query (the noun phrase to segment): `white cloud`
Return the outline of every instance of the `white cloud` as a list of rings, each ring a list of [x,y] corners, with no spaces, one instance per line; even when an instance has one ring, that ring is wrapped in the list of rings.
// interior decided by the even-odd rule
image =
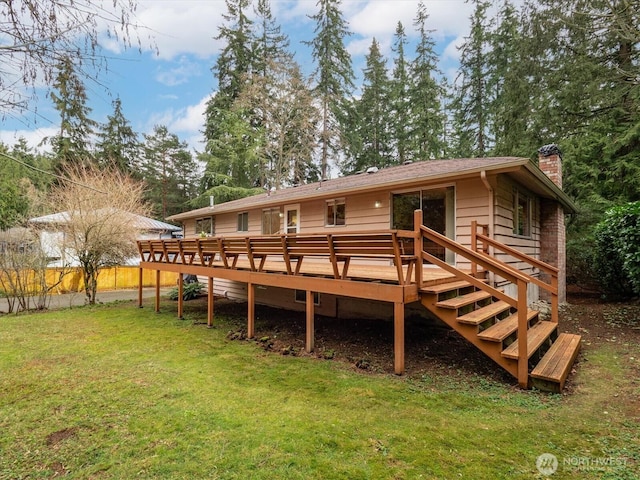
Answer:
[[[204,128],[205,114],[206,105],[211,96],[207,95],[194,105],[190,105],[180,109],[169,109],[152,115],[147,126],[148,133],[151,133],[155,125],[163,125],[167,126],[169,132],[178,135],[181,141],[186,141],[191,149],[203,151],[203,137],[201,132]]]
[[[191,77],[200,75],[202,70],[202,64],[190,61],[186,56],[181,56],[175,67],[167,69],[160,67],[155,76],[157,81],[166,86],[173,87],[182,84],[187,83]]]
[[[148,30],[153,37],[157,46],[160,59],[172,59],[181,54],[190,53],[202,58],[207,58],[217,53],[220,47],[220,42],[213,39],[218,33],[218,28],[223,20],[222,14],[226,11],[226,5],[224,1],[170,0],[163,1],[151,0],[139,0],[138,19]]]
[[[39,152],[51,152],[51,144],[41,144],[45,138],[56,136],[59,132],[59,128],[54,126],[51,127],[43,127],[32,130],[0,130],[0,141],[11,147],[17,143],[20,138],[24,138],[29,146],[36,149]]]
[[[198,104],[189,106],[179,111],[173,122],[169,124],[170,131],[183,132],[196,132],[204,128],[204,116],[207,102],[210,100],[211,96],[205,96]]]

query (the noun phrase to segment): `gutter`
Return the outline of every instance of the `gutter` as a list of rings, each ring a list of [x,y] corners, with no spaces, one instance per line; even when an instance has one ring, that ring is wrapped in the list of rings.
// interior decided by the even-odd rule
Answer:
[[[302,200],[307,201],[326,198],[337,195],[341,196],[356,193],[374,192],[382,188],[403,187],[414,184],[418,185],[424,182],[437,182],[441,180],[459,179],[461,177],[471,177],[487,169],[486,165],[456,172],[449,172],[436,175],[428,175],[413,179],[409,182],[407,178],[397,179],[365,186],[357,186],[349,188],[332,188],[330,185],[331,179],[307,185],[316,185],[314,190],[309,189],[303,194],[291,196],[287,198],[280,198],[276,192],[265,198],[262,193],[256,196],[262,199],[256,199],[255,203],[245,203],[241,201],[253,197],[237,200],[241,204],[230,205],[236,201],[218,204],[213,207],[206,207],[173,215],[166,218],[167,221],[182,221],[188,219],[217,214],[237,212],[251,208],[267,208],[272,205],[276,206],[286,203],[295,203]],[[514,159],[488,168],[497,173],[516,170],[529,163],[528,159],[513,157]]]
[[[547,189],[553,198],[559,202],[563,207],[566,214],[574,214],[578,213],[578,208],[571,198],[548,177],[533,163],[529,162],[525,166],[528,172],[534,175]]]

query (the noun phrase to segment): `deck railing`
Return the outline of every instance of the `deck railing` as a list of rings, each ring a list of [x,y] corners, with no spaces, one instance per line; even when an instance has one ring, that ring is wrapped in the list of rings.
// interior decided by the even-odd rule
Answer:
[[[516,285],[517,289],[516,299],[490,285],[481,279],[460,270],[437,257],[421,249],[421,259],[433,264],[449,272],[459,279],[464,280],[478,288],[505,302],[517,310],[518,322],[517,336],[518,348],[518,381],[521,386],[526,387],[529,381],[528,366],[529,355],[527,350],[528,312],[527,289],[530,279],[520,271],[501,262],[488,255],[466,247],[427,227],[422,224],[422,210],[416,210],[414,214],[415,236],[416,245],[421,245],[425,238],[458,255],[494,274]],[[422,261],[418,261],[416,274],[420,288],[422,281]]]
[[[492,257],[504,267],[521,273],[526,277],[528,282],[534,284],[548,292],[551,298],[551,321],[558,324],[559,312],[558,283],[559,268],[555,267],[523,253],[513,248],[503,244],[488,236],[488,225],[479,225],[476,221],[472,221],[471,228],[471,249],[486,257],[489,257],[489,247],[493,247],[494,253]],[[496,250],[508,255],[521,262],[525,263],[534,269],[537,269],[544,274],[551,280],[547,283],[543,278],[530,275],[514,266],[495,258],[495,252]],[[477,272],[477,264],[472,261],[472,273]],[[479,243],[482,247],[480,250]]]
[[[239,268],[239,258],[247,259],[251,271],[263,272],[267,258],[281,260],[284,264],[287,274],[292,275],[300,274],[304,258],[325,258],[331,265],[334,278],[339,279],[347,278],[351,260],[355,258],[389,260],[395,265],[399,285],[406,285],[416,281],[414,277],[417,255],[407,250],[407,241],[414,239],[414,231],[390,230],[388,231],[364,232],[337,234],[288,234],[248,237],[250,236],[216,237],[191,239],[143,240],[137,241],[142,262],[174,263],[231,269]]]

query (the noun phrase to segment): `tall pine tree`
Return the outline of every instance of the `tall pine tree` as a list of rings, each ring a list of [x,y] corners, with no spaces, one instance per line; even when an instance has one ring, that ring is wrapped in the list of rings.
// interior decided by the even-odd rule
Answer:
[[[406,117],[410,127],[410,143],[412,151],[409,157],[419,160],[438,158],[442,156],[444,148],[445,115],[443,109],[443,104],[445,92],[438,78],[440,74],[437,68],[437,56],[435,52],[435,44],[430,31],[425,27],[428,16],[424,3],[420,2],[414,24],[419,34],[415,58],[411,66],[412,81],[409,92],[411,108],[409,113]]]
[[[390,101],[391,108],[390,113],[391,128],[395,145],[395,153],[400,164],[406,161],[413,160],[414,156],[410,144],[410,129],[407,121],[411,110],[411,103],[410,90],[411,86],[410,73],[410,65],[407,60],[405,54],[405,48],[408,44],[408,40],[402,23],[398,22],[395,33],[392,50],[395,53],[393,75],[391,80]]]
[[[474,12],[471,18],[471,28],[470,33],[460,49],[461,53],[459,71],[456,82],[453,105],[456,111],[456,126],[459,145],[458,155],[467,156],[482,157],[486,155],[492,144],[489,119],[490,113],[487,86],[489,63],[487,50],[490,33],[487,17],[487,13],[490,3],[485,0],[473,0]]]
[[[351,173],[371,167],[383,168],[394,163],[393,156],[392,136],[389,113],[391,100],[390,83],[387,73],[385,61],[380,51],[378,42],[374,38],[366,59],[366,66],[364,70],[364,83],[361,97],[356,103],[356,108],[360,122],[358,132],[361,143],[361,149],[354,163],[348,163],[348,170],[343,168],[343,173]]]
[[[312,56],[316,64],[315,75],[316,84],[314,90],[319,104],[322,118],[319,136],[321,179],[327,178],[330,161],[338,162],[344,154],[345,146],[345,127],[348,117],[349,100],[354,86],[354,76],[351,63],[351,58],[344,44],[344,39],[350,35],[347,24],[340,9],[341,0],[317,0],[318,12],[309,18],[316,22],[314,39],[306,43],[312,47]]]
[[[58,135],[50,139],[55,157],[53,168],[56,173],[61,173],[63,165],[68,162],[72,163],[93,162],[91,151],[91,137],[97,124],[90,116],[92,110],[87,104],[88,99],[85,86],[80,78],[76,75],[74,61],[69,57],[64,57],[58,65],[56,78],[53,85],[54,90],[49,94],[60,117],[60,129]]]
[[[118,96],[112,103],[113,107],[113,114],[108,116],[106,124],[101,126],[101,130],[96,133],[97,138],[96,147],[96,157],[100,165],[104,167],[114,167],[126,174],[132,174],[138,166],[137,163],[141,155],[141,146],[137,135],[124,115],[122,111],[122,105],[121,100]]]

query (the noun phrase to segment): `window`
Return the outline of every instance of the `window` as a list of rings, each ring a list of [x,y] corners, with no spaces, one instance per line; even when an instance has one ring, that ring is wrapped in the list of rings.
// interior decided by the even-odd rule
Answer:
[[[340,199],[338,200],[332,200],[327,202],[326,213],[326,226],[334,226],[345,225],[345,199]]]
[[[306,291],[304,290],[300,290],[296,289],[295,292],[295,302],[300,303],[306,303]],[[313,301],[314,305],[319,306],[320,304],[320,297],[318,292],[312,292],[313,294]]]
[[[205,218],[196,219],[195,228],[195,234],[202,236],[209,236],[215,234],[215,222],[214,217],[207,217]]]
[[[517,189],[514,189],[513,196],[513,234],[527,237],[531,237],[531,219],[532,215],[531,208],[531,198]]]
[[[269,234],[276,234],[280,232],[280,225],[281,213],[279,208],[275,208],[271,209],[267,209],[263,210],[262,215],[262,234],[268,235]]]
[[[237,231],[242,232],[246,232],[249,230],[248,223],[248,212],[244,212],[239,214],[238,213],[238,218]]]

